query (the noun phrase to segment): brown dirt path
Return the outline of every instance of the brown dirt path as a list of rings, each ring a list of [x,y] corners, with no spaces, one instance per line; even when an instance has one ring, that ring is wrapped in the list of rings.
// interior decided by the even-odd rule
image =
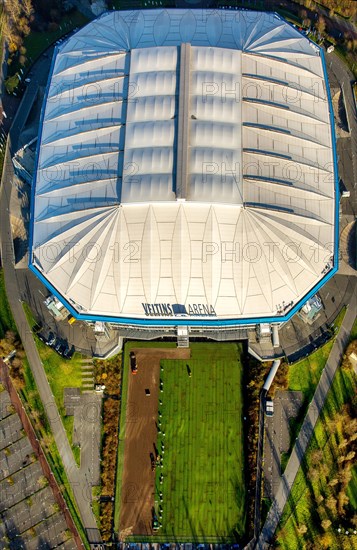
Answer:
[[[155,454],[155,446],[157,439],[157,423],[160,372],[160,359],[190,359],[190,349],[178,348],[137,348],[132,350],[136,355],[138,370],[136,375],[129,374],[126,419],[124,460],[120,512],[120,539],[124,540],[128,535],[152,535],[152,510],[154,505],[155,473],[151,469],[150,453]],[[146,396],[145,390],[150,389],[150,396]]]

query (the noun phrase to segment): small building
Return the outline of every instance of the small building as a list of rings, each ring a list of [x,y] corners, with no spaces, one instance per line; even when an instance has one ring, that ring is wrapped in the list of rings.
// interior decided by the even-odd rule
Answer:
[[[108,327],[106,323],[101,321],[96,321],[94,325],[94,333],[96,340],[101,341],[109,340],[110,336],[108,328]]]
[[[56,296],[52,295],[50,295],[44,302],[47,308],[50,313],[57,321],[61,321],[66,319],[69,315],[70,313],[66,307],[59,300]]]
[[[309,299],[306,303],[301,309],[298,315],[302,320],[308,324],[312,324],[317,317],[318,317],[319,313],[323,307],[321,300],[318,295],[314,295],[313,297]]]

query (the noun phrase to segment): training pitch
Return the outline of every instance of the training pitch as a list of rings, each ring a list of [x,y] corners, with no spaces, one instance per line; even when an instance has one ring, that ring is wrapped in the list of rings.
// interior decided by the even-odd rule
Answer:
[[[130,374],[128,348],[125,353],[125,367],[122,414],[126,413],[126,421],[122,416],[118,463],[117,518],[121,539],[199,542],[222,542],[242,538],[245,528],[245,489],[242,421],[242,383],[241,346],[234,344],[192,343],[189,351],[163,347],[156,343],[146,344],[140,349],[140,342],[130,343],[130,349],[135,349],[138,361],[138,374]],[[157,531],[153,531],[153,519],[154,514],[161,526]],[[148,388],[151,395],[145,395]]]

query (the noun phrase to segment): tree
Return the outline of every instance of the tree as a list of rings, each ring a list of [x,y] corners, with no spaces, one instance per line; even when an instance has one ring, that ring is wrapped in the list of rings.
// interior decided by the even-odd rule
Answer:
[[[321,34],[325,31],[326,25],[325,18],[321,15],[320,14],[316,23],[316,27],[317,31]]]
[[[326,506],[331,512],[335,514],[336,512],[337,501],[333,496],[329,496],[326,500]]]
[[[328,476],[329,472],[329,467],[323,462],[321,462],[318,466],[320,476]]]
[[[321,464],[321,463],[323,459],[323,453],[321,449],[317,449],[313,451],[311,455],[311,461],[313,465],[316,465]]]
[[[344,515],[345,513],[345,506],[348,504],[349,500],[348,496],[346,495],[344,491],[340,491],[338,494],[337,500],[338,504],[338,512],[340,515]]]
[[[331,525],[331,521],[329,519],[324,519],[321,523],[321,527],[322,525],[323,529],[327,530]]]
[[[308,478],[313,482],[318,480],[320,476],[319,470],[316,468],[310,468],[308,471]]]
[[[345,423],[344,428],[344,433],[348,436],[350,436],[357,433],[357,418],[352,418],[354,419],[349,419],[349,421]]]
[[[351,451],[347,454],[346,459],[346,461],[350,461],[354,458],[356,453],[354,452],[356,451]]]
[[[15,343],[16,339],[16,333],[14,331],[8,330],[5,334],[5,339],[8,343],[13,344]]]
[[[350,465],[346,465],[338,474],[338,479],[340,483],[344,486],[347,486],[352,478],[351,466]]]
[[[28,36],[29,32],[30,34],[30,29],[28,19],[25,17],[20,17],[17,22],[17,27],[20,33],[24,36]]]
[[[32,0],[22,0],[22,4],[23,12],[26,17],[30,22],[32,17],[34,10],[32,3]]]
[[[308,530],[307,526],[304,524],[302,524],[298,526],[297,531],[299,535],[304,535]]]
[[[14,23],[15,23],[19,16],[20,16],[21,10],[21,5],[19,1],[20,0],[7,0],[5,4],[4,5],[5,12],[7,13],[8,17],[10,17]]]

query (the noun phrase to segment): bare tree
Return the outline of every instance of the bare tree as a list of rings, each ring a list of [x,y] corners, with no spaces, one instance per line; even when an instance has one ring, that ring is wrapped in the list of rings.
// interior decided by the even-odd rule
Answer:
[[[23,12],[26,18],[30,21],[32,16],[34,12],[34,9],[32,4],[32,0],[22,0],[22,6]]]
[[[337,500],[338,504],[338,512],[342,517],[345,513],[345,507],[348,503],[349,502],[349,498],[348,497],[344,491],[340,491],[338,494]]]
[[[313,465],[317,465],[321,463],[323,459],[323,453],[321,449],[317,449],[313,451],[311,455],[311,461]]]
[[[317,31],[321,34],[325,31],[326,25],[325,18],[321,15],[319,15],[316,25],[316,27]]]
[[[7,0],[5,4],[4,3],[4,8],[5,12],[10,19],[11,19],[13,24],[15,24],[19,16],[20,16],[22,7],[19,1],[20,0]]]
[[[325,502],[326,503],[326,507],[333,513],[336,514],[337,510],[337,500],[332,496],[331,496],[327,498]]]

